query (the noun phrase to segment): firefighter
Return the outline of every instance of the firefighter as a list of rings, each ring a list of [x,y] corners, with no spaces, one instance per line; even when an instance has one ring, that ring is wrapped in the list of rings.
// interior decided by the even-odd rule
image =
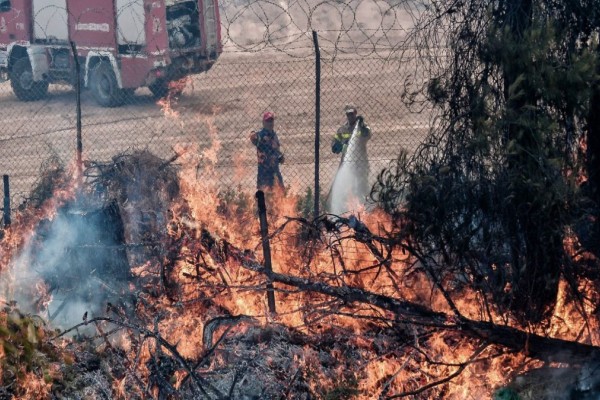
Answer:
[[[336,154],[341,154],[341,163],[351,163],[355,178],[351,189],[355,197],[362,201],[369,193],[368,177],[369,173],[369,165],[367,153],[367,143],[371,136],[371,130],[365,122],[363,116],[357,114],[357,108],[353,105],[349,104],[344,107],[344,111],[346,116],[346,122],[337,130],[332,143],[332,152]],[[349,147],[351,137],[354,129],[358,123],[357,137],[354,139],[351,147]]]
[[[250,137],[252,144],[256,146],[257,150],[258,167],[257,186],[259,190],[276,188],[282,190],[284,189],[283,179],[280,170],[279,165],[284,163],[284,156],[280,148],[280,142],[274,128],[275,115],[271,112],[264,112],[262,121],[263,127],[259,132],[253,131]]]

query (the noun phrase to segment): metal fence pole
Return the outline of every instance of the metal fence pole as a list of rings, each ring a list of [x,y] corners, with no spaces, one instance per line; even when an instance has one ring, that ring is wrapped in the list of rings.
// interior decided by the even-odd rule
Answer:
[[[268,234],[268,228],[265,199],[264,192],[260,190],[256,192],[256,196],[258,204],[260,224],[264,261],[264,265],[267,272],[267,300],[270,313],[276,313],[275,299],[274,294],[274,288],[270,276],[272,270],[270,244]]]
[[[9,175],[3,175],[4,206],[3,211],[4,226],[7,227],[11,224],[11,211],[10,196],[9,179]]]
[[[321,60],[317,32],[313,30],[312,32],[315,51],[315,74],[316,72],[315,81],[315,141],[314,145],[315,149],[315,161],[314,184],[314,218],[316,219],[320,213],[319,207],[320,193],[320,166],[319,168],[320,160],[320,94],[321,72]]]
[[[81,99],[81,76],[80,65],[79,61],[75,42],[71,41],[71,47],[73,55],[75,65],[76,77],[75,87],[76,93],[76,109],[77,117],[76,115],[77,138],[77,155],[76,153],[77,161],[77,170],[79,179],[82,179],[82,132]]]

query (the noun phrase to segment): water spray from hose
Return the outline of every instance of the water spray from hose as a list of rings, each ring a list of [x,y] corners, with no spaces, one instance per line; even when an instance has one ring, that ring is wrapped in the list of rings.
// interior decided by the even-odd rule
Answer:
[[[347,212],[353,211],[364,206],[367,194],[365,189],[359,184],[360,175],[364,173],[360,168],[366,168],[366,160],[358,149],[359,138],[361,134],[360,121],[357,120],[355,124],[350,138],[346,146],[346,150],[343,154],[342,159],[332,185],[329,196],[329,212],[336,215],[341,215]]]

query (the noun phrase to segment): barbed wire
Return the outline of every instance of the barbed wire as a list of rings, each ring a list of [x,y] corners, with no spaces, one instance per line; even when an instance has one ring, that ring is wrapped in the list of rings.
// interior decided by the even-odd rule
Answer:
[[[327,57],[334,58],[340,54],[360,54],[364,56],[378,55],[385,57],[405,46],[405,37],[419,17],[419,10],[423,8],[418,2],[394,1],[379,2],[370,0],[350,1],[329,0],[325,1],[254,1],[242,2],[235,0],[221,2],[224,44],[239,51],[250,52],[273,50],[297,57],[310,57],[309,51],[313,48],[311,32],[318,31],[321,49]]]
[[[427,9],[426,3],[420,1],[330,0],[254,0],[250,1],[236,0],[224,0],[219,3],[221,22],[222,43],[226,52],[254,53],[266,51],[275,51],[294,57],[310,57],[314,48],[311,31],[319,32],[320,45],[325,56],[331,59],[344,54],[387,57],[391,54],[411,48],[407,41],[409,34],[421,18],[421,14]],[[68,20],[79,23],[91,14],[106,14],[111,11],[100,7],[87,7],[77,13],[67,8],[65,0],[53,0],[53,3],[34,10],[34,29],[41,36],[62,40],[66,40],[68,33]],[[118,24],[116,28],[122,41],[142,44],[146,36],[144,21],[144,6],[141,0],[117,1],[115,5],[116,21],[126,17],[130,25],[125,28]],[[12,18],[18,18],[18,13],[14,13]],[[9,16],[5,23],[12,22]]]

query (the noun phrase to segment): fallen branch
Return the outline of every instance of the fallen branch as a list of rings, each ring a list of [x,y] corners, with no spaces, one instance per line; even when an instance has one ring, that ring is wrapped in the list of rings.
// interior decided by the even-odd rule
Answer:
[[[348,303],[356,302],[372,305],[391,312],[396,316],[396,322],[430,326],[443,330],[453,330],[475,339],[481,339],[491,344],[499,345],[516,352],[520,352],[529,357],[548,362],[556,362],[570,364],[578,364],[591,361],[600,361],[600,347],[577,342],[543,336],[504,325],[500,325],[487,321],[479,321],[435,311],[425,306],[411,302],[379,294],[355,287],[345,286],[332,286],[328,284],[294,276],[273,272],[268,272],[257,262],[245,252],[236,248],[232,244],[227,244],[228,255],[235,258],[244,268],[263,274],[274,282],[294,287],[306,291],[318,293],[337,298]]]
[[[417,389],[412,391],[408,391],[385,397],[387,399],[393,399],[417,395],[422,393],[437,386],[441,385],[450,381],[462,373],[467,366],[485,349],[487,345],[481,345],[472,355],[467,362],[461,363],[456,370],[449,375],[441,379],[427,384],[422,386]]]

